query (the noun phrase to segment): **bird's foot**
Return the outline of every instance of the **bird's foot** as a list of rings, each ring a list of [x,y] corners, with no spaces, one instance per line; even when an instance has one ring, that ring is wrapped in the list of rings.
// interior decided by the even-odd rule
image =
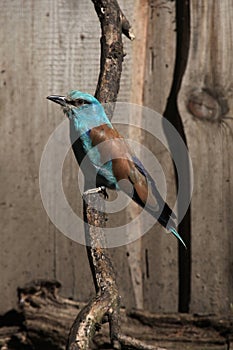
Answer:
[[[100,187],[89,189],[84,192],[83,195],[87,195],[91,194],[102,193],[104,196],[104,198],[108,198],[108,193],[107,195],[106,187],[104,186],[100,186]]]

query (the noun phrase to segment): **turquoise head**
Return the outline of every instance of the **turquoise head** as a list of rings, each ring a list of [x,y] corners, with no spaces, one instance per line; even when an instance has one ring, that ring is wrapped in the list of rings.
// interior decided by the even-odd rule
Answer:
[[[82,132],[89,130],[94,127],[103,124],[110,124],[103,107],[100,103],[95,97],[90,94],[86,93],[76,90],[71,90],[67,96],[53,95],[46,97],[50,100],[61,105],[64,113],[65,113],[77,131]]]

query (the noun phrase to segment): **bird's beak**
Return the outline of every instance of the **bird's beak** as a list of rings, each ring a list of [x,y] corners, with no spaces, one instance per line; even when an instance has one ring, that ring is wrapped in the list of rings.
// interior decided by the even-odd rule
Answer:
[[[46,98],[52,101],[61,105],[62,106],[66,106],[67,102],[66,104],[66,100],[65,96],[53,95],[49,96]]]

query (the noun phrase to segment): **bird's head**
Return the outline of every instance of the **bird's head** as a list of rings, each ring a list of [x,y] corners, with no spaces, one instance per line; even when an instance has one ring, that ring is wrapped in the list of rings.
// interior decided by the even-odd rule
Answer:
[[[79,134],[84,133],[94,127],[104,124],[111,125],[106,115],[103,107],[97,99],[92,95],[75,90],[72,90],[67,96],[51,95],[46,98],[50,100],[61,105],[64,112],[68,117],[70,121],[71,128],[75,130]]]
[[[69,92],[67,96],[53,95],[46,97],[50,100],[61,105],[65,114],[70,118],[68,119],[72,119],[79,116],[83,114],[84,110],[86,115],[87,115],[94,112],[99,109],[102,109],[102,107],[98,100],[93,96],[87,93],[82,92],[77,90],[73,90]]]

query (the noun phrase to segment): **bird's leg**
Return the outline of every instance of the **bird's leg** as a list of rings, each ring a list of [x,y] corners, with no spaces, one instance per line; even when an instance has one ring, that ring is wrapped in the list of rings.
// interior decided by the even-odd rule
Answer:
[[[105,186],[101,186],[99,187],[86,190],[83,194],[83,196],[90,195],[88,194],[102,193],[106,199],[107,198],[109,197]]]

